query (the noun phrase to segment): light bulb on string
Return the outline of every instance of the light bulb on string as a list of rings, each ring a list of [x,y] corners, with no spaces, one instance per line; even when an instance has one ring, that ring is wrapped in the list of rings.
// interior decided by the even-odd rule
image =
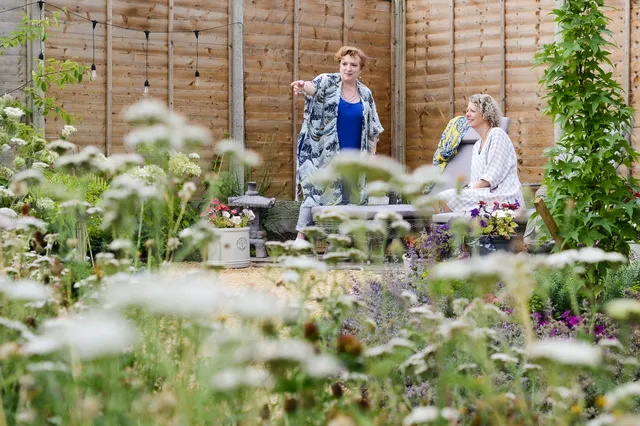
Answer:
[[[97,72],[95,62],[95,30],[98,22],[96,20],[92,20],[92,27],[93,25],[92,32],[92,55],[93,61],[91,67],[91,75],[90,80],[93,81],[97,80]]]
[[[198,67],[199,63],[199,30],[194,30],[194,32],[196,39],[196,50],[195,81],[195,86],[199,86],[200,84],[200,75]]]
[[[148,59],[149,37],[150,33],[149,29],[144,31],[146,37],[145,56],[145,78],[143,95],[146,97],[149,95],[149,91],[150,85],[148,77],[149,63]]]

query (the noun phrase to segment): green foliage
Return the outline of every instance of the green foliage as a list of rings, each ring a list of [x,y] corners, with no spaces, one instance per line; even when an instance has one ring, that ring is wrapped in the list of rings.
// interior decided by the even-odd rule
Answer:
[[[637,191],[638,179],[621,175],[620,168],[631,169],[638,156],[625,137],[632,130],[633,110],[626,105],[621,87],[614,79],[612,72],[602,67],[613,67],[608,49],[614,46],[611,40],[611,33],[607,28],[608,19],[603,13],[604,0],[572,0],[553,12],[563,40],[546,45],[536,56],[536,65],[547,65],[540,83],[547,88],[545,112],[561,127],[562,134],[557,143],[546,151],[549,161],[545,168],[544,182],[548,187],[548,206],[558,224],[567,248],[596,245],[606,251],[616,251],[629,254],[628,241],[637,241],[639,236],[636,225],[640,220],[640,210],[630,194]]]
[[[89,71],[88,67],[71,60],[59,60],[51,58],[44,61],[40,61],[36,69],[32,71],[32,77],[33,85],[27,85],[24,90],[28,97],[32,99],[35,106],[42,109],[44,116],[53,113],[63,118],[68,125],[73,121],[71,116],[60,107],[54,97],[47,97],[46,94],[50,87],[56,86],[62,89],[68,84],[77,84],[82,82],[84,73]],[[5,50],[33,41],[47,41],[47,29],[59,25],[58,18],[61,12],[57,11],[50,17],[39,20],[30,19],[25,15],[17,29],[4,38],[0,38],[0,55]]]

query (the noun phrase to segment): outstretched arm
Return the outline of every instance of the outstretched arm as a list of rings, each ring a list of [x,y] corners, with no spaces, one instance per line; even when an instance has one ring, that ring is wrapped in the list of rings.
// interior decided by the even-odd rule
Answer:
[[[295,94],[299,95],[312,96],[316,93],[316,86],[310,81],[298,80],[291,83],[291,87],[293,88]]]

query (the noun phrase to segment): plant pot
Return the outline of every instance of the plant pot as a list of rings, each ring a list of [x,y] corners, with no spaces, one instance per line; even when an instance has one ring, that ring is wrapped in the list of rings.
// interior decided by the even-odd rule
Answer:
[[[208,245],[208,253],[207,260],[210,265],[221,266],[227,268],[244,268],[250,266],[249,227],[243,228],[221,228],[217,229],[219,239]]]
[[[511,240],[503,237],[482,236],[478,239],[479,255],[484,256],[488,255],[497,251],[503,251],[512,252]]]

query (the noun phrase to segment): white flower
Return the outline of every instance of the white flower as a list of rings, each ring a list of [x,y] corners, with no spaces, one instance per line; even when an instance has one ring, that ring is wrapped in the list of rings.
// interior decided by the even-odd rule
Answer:
[[[399,179],[401,187],[401,192],[405,194],[421,194],[430,184],[443,182],[442,173],[441,169],[439,167],[435,167],[431,165],[424,165],[417,168],[410,174],[399,175]]]
[[[214,389],[218,391],[231,391],[241,387],[262,388],[269,388],[273,386],[273,381],[270,374],[265,371],[248,367],[243,369],[236,368],[232,368],[221,371],[214,375],[211,380],[211,384]]]
[[[76,132],[77,132],[77,130],[74,126],[70,125],[66,125],[62,128],[61,133],[62,137],[66,139]]]
[[[34,217],[28,216],[24,216],[19,218],[18,218],[13,221],[13,227],[18,230],[29,231],[31,230],[36,231],[34,230],[46,231],[48,227],[48,223]]]
[[[113,251],[126,250],[130,250],[133,246],[132,242],[130,240],[126,239],[117,239],[113,241],[112,241],[109,246],[109,250]]]
[[[68,141],[64,140],[55,140],[47,145],[47,149],[55,152],[59,154],[62,154],[68,151],[73,151],[76,149],[76,145]]]
[[[370,196],[385,196],[391,190],[391,186],[387,182],[379,181],[374,181],[368,183],[366,188],[367,192]]]
[[[125,154],[114,154],[108,157],[107,158],[102,165],[104,169],[108,171],[113,174],[118,172],[127,170],[135,166],[138,166],[144,164],[144,158],[138,154],[132,153],[127,153]]]
[[[587,422],[585,426],[600,426],[615,425],[617,420],[615,416],[612,414],[606,413],[598,416]]]
[[[0,317],[0,325],[13,330],[20,332],[22,337],[26,340],[29,341],[36,337],[29,329],[26,325],[21,322],[15,321],[4,317]]]
[[[143,100],[126,109],[124,115],[125,120],[130,123],[149,122],[163,122],[167,120],[169,115],[169,111],[166,105],[156,100]]]
[[[43,285],[34,281],[30,281],[26,280],[22,281],[16,281],[2,280],[0,283],[0,292],[4,294],[9,300],[16,300],[30,302],[37,302],[48,301],[51,296],[49,289]]]
[[[63,168],[67,167],[74,168],[81,168],[102,170],[104,167],[103,154],[96,146],[86,146],[83,150],[76,154],[66,154],[62,156],[57,160],[56,165],[57,168]]]
[[[622,320],[627,320],[631,318],[635,318],[640,317],[640,302],[636,300],[632,299],[614,299],[607,303],[604,308],[607,315],[615,319]]]
[[[49,168],[49,164],[42,162],[35,162],[32,164],[32,168],[36,170],[42,171],[47,169]]]
[[[402,216],[398,213],[394,211],[384,210],[381,211],[375,214],[374,219],[375,220],[392,222],[399,221],[403,220]]]
[[[179,282],[172,276],[149,274],[144,274],[131,276],[124,274],[117,274],[106,279],[107,282],[103,300],[113,306],[122,308],[135,306],[144,308],[155,313],[191,316],[207,316],[224,313],[250,319],[296,319],[300,314],[300,307],[292,305],[269,293],[263,292],[232,292],[224,291],[217,287],[208,274],[195,274],[190,276],[186,282]]]
[[[323,271],[327,270],[327,265],[323,262],[308,258],[302,257],[285,257],[282,263],[282,267],[288,269],[293,269],[299,271],[305,271],[310,270]]]
[[[414,305],[418,303],[418,299],[415,293],[412,292],[408,290],[403,290],[400,296],[407,301],[410,305]]]
[[[342,368],[340,364],[334,357],[325,354],[311,357],[304,364],[305,371],[312,377],[317,378],[323,378],[337,375]]]
[[[190,153],[188,156],[188,158],[192,160],[196,160],[200,159],[200,155],[194,152],[195,153]]]
[[[62,362],[43,361],[41,362],[27,364],[26,368],[30,372],[57,372],[70,373],[71,371],[70,367],[66,364]]]
[[[45,198],[38,198],[36,202],[36,208],[41,211],[49,211],[54,209],[55,207],[55,202],[51,199],[47,197],[43,197]]]
[[[178,193],[178,197],[185,201],[189,200],[195,192],[197,188],[196,187],[196,186],[193,182],[189,181],[184,184],[182,188]]]
[[[44,180],[44,176],[41,171],[32,169],[28,169],[19,172],[14,175],[11,180],[12,181],[12,185],[17,184],[23,182],[29,185],[41,184]]]
[[[433,406],[429,406],[423,407],[419,406],[414,408],[410,414],[403,419],[403,425],[406,426],[435,422],[441,418],[453,422],[457,420],[459,416],[459,412],[455,409],[446,407],[441,410],[437,407]]]
[[[525,349],[528,356],[533,359],[547,359],[560,364],[567,365],[594,367],[599,365],[601,361],[601,351],[598,347],[588,343],[580,341],[572,340],[546,339],[532,344]]]
[[[312,244],[308,241],[301,239],[296,239],[292,242],[287,242],[290,249],[297,251],[305,251],[313,249],[313,248]]]
[[[625,256],[619,253],[613,252],[606,252],[601,249],[593,247],[588,247],[586,248],[566,250],[555,253],[542,258],[542,262],[549,267],[561,268],[576,263],[586,263],[593,264],[603,262],[625,263],[627,260]]]
[[[28,143],[26,141],[20,138],[14,137],[15,138],[11,138],[10,142],[14,145],[19,146],[24,146]]]
[[[222,216],[226,218],[230,218],[231,216],[231,214],[227,211],[223,211],[222,214]]]
[[[16,218],[18,217],[17,213],[13,210],[9,208],[0,208],[0,215],[2,215],[9,218]]]
[[[82,317],[77,316],[73,317],[61,318],[46,321],[43,325],[43,333],[35,338],[23,347],[26,354],[46,354],[68,347],[81,359],[92,359],[108,355],[116,355],[121,353],[135,342],[137,335],[135,330],[128,321],[121,317],[112,314],[108,315],[103,313],[93,313]]]
[[[282,278],[283,282],[288,283],[295,283],[299,282],[300,278],[300,274],[292,270],[287,270],[282,273]]]
[[[5,107],[4,110],[3,110],[7,117],[12,118],[16,120],[19,120],[25,113],[22,109],[18,108],[10,107]]]
[[[232,222],[235,226],[239,225],[242,220],[243,219],[239,216],[233,216],[230,218],[230,222]]]
[[[495,361],[500,361],[504,363],[517,363],[518,359],[509,355],[502,353],[495,353],[490,356],[490,360],[491,359]]]
[[[258,154],[252,151],[244,149],[239,143],[231,139],[226,139],[216,143],[216,153],[220,156],[228,156],[245,165],[254,167],[260,164],[260,158]]]
[[[325,168],[335,181],[336,177],[353,175],[355,173],[362,173],[367,175],[368,179],[373,180],[388,181],[395,177],[403,175],[405,171],[405,167],[393,159],[383,155],[375,155],[364,152],[357,151],[355,152],[348,151],[342,152],[338,156],[334,156],[329,166]]]
[[[630,382],[619,386],[613,390],[605,394],[605,401],[604,408],[608,410],[614,407],[620,400],[625,399],[631,396],[636,396],[640,395],[640,380],[635,382]]]

